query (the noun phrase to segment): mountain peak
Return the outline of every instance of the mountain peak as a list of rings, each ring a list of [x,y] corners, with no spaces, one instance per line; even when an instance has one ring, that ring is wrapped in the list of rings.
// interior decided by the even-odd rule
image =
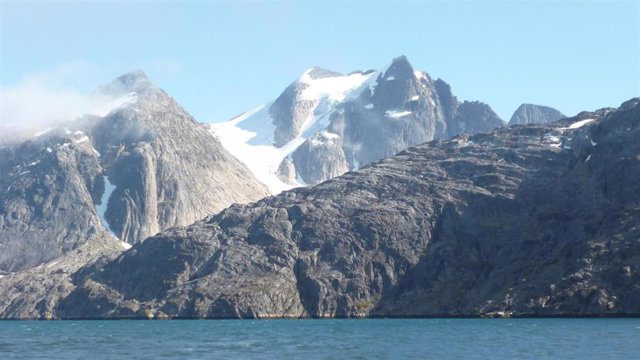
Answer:
[[[304,81],[305,79],[309,79],[313,80],[318,79],[333,77],[343,76],[343,74],[326,69],[316,66],[306,70],[301,77],[301,81]]]
[[[381,72],[384,79],[395,78],[403,78],[409,76],[413,76],[414,70],[412,66],[408,60],[406,56],[402,55],[401,56],[394,58],[389,66]]]
[[[547,123],[554,122],[566,116],[554,108],[546,106],[523,103],[517,109],[512,116],[509,122],[510,125],[518,124],[539,123]]]
[[[108,84],[99,87],[99,91],[111,95],[118,95],[133,92],[139,92],[156,87],[143,70],[137,69],[136,70],[123,74]]]

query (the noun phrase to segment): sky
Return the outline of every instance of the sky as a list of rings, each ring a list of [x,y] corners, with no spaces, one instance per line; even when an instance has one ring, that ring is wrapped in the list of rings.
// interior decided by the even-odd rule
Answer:
[[[449,83],[460,100],[477,100],[487,103],[507,122],[520,103],[534,103],[555,107],[567,115],[608,106],[614,107],[632,97],[640,96],[640,1],[559,1],[436,2],[432,1],[344,2],[315,1],[277,2],[270,1],[250,2],[97,1],[36,2],[0,0],[0,125],[16,114],[2,110],[35,108],[47,113],[52,103],[65,103],[126,72],[141,69],[201,122],[223,121],[275,98],[308,68],[318,66],[345,73],[361,69],[379,69],[389,64],[394,57],[405,54],[413,66]]]

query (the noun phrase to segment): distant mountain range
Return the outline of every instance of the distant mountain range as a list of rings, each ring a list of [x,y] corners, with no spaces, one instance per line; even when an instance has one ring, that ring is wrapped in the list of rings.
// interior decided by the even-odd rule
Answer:
[[[617,109],[602,109],[550,124],[531,124],[498,129],[491,132],[426,143],[313,187],[300,188],[245,205],[237,204],[186,227],[169,228],[122,253],[95,258],[82,267],[73,264],[78,254],[70,254],[53,263],[0,278],[0,316],[4,318],[238,318],[408,316],[640,316],[640,276],[640,206],[640,99],[632,99]]]
[[[112,100],[104,113],[88,115],[50,128],[1,137],[0,149],[0,251],[0,318],[212,318],[418,316],[638,315],[640,294],[638,264],[640,151],[637,140],[640,122],[640,99],[628,100],[617,109],[607,108],[569,118],[549,107],[527,104],[518,107],[508,126],[484,103],[457,100],[446,82],[414,69],[405,57],[396,58],[382,70],[357,71],[346,75],[312,67],[283,91],[275,100],[223,123],[199,124],[176,101],[150,81],[142,71],[130,72],[95,90]]]

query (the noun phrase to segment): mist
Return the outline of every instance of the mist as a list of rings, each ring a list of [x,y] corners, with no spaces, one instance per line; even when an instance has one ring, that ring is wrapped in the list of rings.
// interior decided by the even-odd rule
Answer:
[[[84,64],[75,64],[60,67],[54,71],[35,74],[24,78],[17,85],[0,88],[0,139],[15,136],[33,136],[46,130],[74,120],[84,115],[91,115],[104,116],[128,100],[132,96],[122,95],[109,95],[94,91],[83,91],[81,88],[90,86],[95,89],[97,82],[96,69]]]

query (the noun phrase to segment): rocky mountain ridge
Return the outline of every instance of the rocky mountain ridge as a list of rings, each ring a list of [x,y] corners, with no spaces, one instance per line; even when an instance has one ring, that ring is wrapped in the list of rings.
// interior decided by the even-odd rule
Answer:
[[[274,193],[297,186],[317,184],[380,159],[393,155],[409,147],[435,139],[446,138],[463,133],[472,134],[493,129],[505,125],[488,105],[478,102],[460,102],[451,92],[450,86],[441,79],[433,80],[427,73],[415,70],[405,56],[400,56],[381,70],[358,71],[345,75],[318,68],[311,68],[290,85],[273,101],[224,123],[211,124],[212,131],[229,151],[244,162]]]
[[[623,103],[620,108],[585,112],[557,123],[520,125],[471,136],[462,135],[449,140],[432,141],[312,187],[295,189],[251,204],[237,204],[186,227],[173,227],[136,245],[116,257],[106,257],[69,274],[64,293],[45,293],[12,275],[0,280],[0,315],[5,318],[242,318],[395,316],[640,316],[640,182],[640,98]],[[37,305],[46,302],[46,313]]]
[[[197,122],[165,92],[154,85],[142,71],[126,74],[97,90],[102,93],[125,99],[105,116],[86,116],[23,141],[2,144],[0,148],[0,172],[7,175],[0,177],[0,271],[15,272],[48,262],[89,243],[109,243],[116,237],[126,247],[171,226],[186,225],[237,202],[249,202],[267,195],[267,190],[242,163],[229,154],[205,128]]]

